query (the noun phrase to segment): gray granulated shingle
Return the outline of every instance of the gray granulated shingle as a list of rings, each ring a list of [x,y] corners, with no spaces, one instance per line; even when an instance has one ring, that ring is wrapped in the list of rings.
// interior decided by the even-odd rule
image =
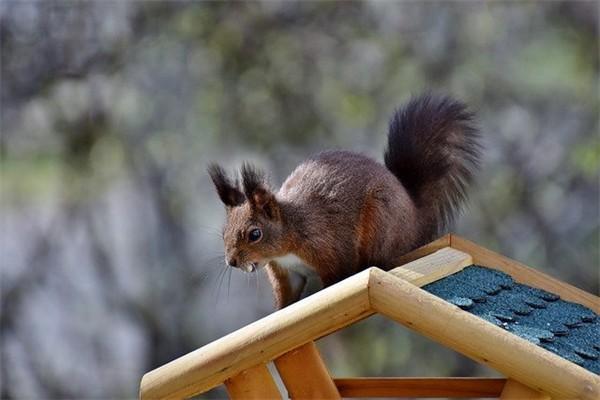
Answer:
[[[596,374],[600,374],[600,317],[587,307],[560,299],[558,295],[536,288],[514,282],[510,276],[502,272],[481,266],[473,265],[459,272],[427,285],[423,289],[459,307],[560,356]]]

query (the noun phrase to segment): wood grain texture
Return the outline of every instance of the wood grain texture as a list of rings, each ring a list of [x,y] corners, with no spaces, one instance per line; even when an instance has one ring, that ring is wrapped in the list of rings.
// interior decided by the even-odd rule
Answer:
[[[228,393],[231,399],[265,400],[278,399],[282,398],[280,393],[273,379],[271,374],[265,364],[260,364],[245,370],[229,379],[224,382]]]
[[[302,346],[287,353],[274,360],[274,362],[291,399],[340,399],[340,395],[326,367],[314,342],[311,341]]]
[[[600,314],[600,297],[593,295],[566,283],[551,277],[539,271],[489,250],[456,235],[450,235],[451,247],[469,254],[473,257],[474,262],[483,266],[500,270],[508,274],[517,282],[544,289],[559,295],[565,300],[575,302],[586,306]]]
[[[402,265],[426,256],[434,252],[443,248],[450,247],[451,234],[447,234],[431,242],[418,248],[404,255],[397,260],[397,265]]]
[[[537,390],[559,398],[567,398],[592,400],[600,398],[600,377],[560,357],[459,308],[417,287],[382,270],[373,268],[369,285],[369,293],[373,309],[438,342],[496,370]]]
[[[436,251],[424,257],[388,271],[390,274],[406,280],[417,286],[423,286],[457,272],[468,266],[473,264],[473,258],[468,254],[458,250],[447,247]]]
[[[472,262],[500,270],[510,275],[517,281],[559,294],[563,299],[580,303],[600,313],[600,299],[594,296],[454,235],[448,235],[409,254],[406,259],[425,257],[388,273],[374,267],[353,276],[148,373],[142,378],[140,393],[142,399],[190,397],[210,389],[250,368],[277,358],[289,351],[367,317],[375,312],[379,312],[479,362],[483,363],[532,388],[559,398],[600,399],[600,377],[454,306],[416,287],[457,271]]]
[[[142,379],[140,393],[141,399],[174,398],[190,397],[215,387],[227,379],[259,363],[265,363],[303,344],[342,328],[373,313],[370,308],[367,287],[371,270],[366,270],[272,314],[145,374]]]
[[[451,398],[470,398],[474,397],[485,398],[498,398],[506,382],[506,378],[335,378],[335,383],[343,398],[370,397],[389,397],[436,398],[444,397]]]
[[[500,398],[502,400],[521,400],[525,399],[530,400],[551,400],[550,396],[534,390],[513,379],[508,379],[501,393]]]

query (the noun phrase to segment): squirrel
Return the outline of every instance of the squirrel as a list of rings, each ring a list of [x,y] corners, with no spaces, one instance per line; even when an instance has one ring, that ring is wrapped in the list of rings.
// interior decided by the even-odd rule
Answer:
[[[208,171],[219,197],[226,207],[226,223],[223,230],[226,264],[249,273],[264,267],[274,291],[275,306],[280,309],[300,299],[316,276],[321,287],[326,287],[371,266],[389,269],[396,266],[400,256],[435,239],[449,227],[466,198],[466,191],[479,164],[481,149],[478,130],[474,126],[472,113],[465,104],[450,97],[427,94],[413,98],[394,113],[389,124],[388,145],[384,153],[384,165],[362,154],[341,150],[326,151],[304,161],[287,178],[277,192],[271,189],[264,173],[247,162],[241,166],[241,182],[230,179],[222,167],[214,163],[209,165]],[[291,282],[290,270],[301,273],[302,281],[297,289]]]

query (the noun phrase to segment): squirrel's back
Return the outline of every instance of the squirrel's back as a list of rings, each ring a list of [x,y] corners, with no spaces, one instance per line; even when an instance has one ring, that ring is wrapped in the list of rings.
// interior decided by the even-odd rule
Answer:
[[[383,165],[364,155],[348,151],[327,151],[305,161],[287,178],[277,195],[282,201],[293,204],[292,208],[302,215],[304,240],[299,249],[306,260],[315,254],[315,262],[325,265],[340,265],[336,274],[340,279],[370,265],[386,266],[412,245],[415,237],[419,235],[416,229],[418,225],[416,209],[408,193],[393,174]]]
[[[282,185],[278,195],[293,201],[309,201],[321,198],[335,203],[349,200],[356,203],[356,194],[375,180],[390,173],[385,166],[362,154],[344,150],[330,150],[319,153],[301,163],[288,177]],[[357,204],[353,205],[357,207],[361,205]]]

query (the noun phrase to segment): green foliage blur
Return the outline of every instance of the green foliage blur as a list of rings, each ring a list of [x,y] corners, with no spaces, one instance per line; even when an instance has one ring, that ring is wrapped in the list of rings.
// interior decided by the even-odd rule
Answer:
[[[254,161],[269,171],[275,187],[306,157],[326,148],[344,148],[364,152],[381,161],[388,120],[396,108],[411,96],[428,90],[452,95],[468,103],[476,113],[487,151],[469,203],[454,232],[597,295],[599,288],[599,193],[600,143],[598,133],[599,7],[595,1],[510,2],[314,1],[191,2],[92,1],[5,1],[0,3],[1,105],[0,171],[1,261],[1,398],[135,398],[142,374],[271,312],[271,292],[264,275],[225,270],[220,233],[224,212],[204,170],[209,161],[219,161],[232,171],[244,160]],[[492,375],[491,371],[377,316],[320,341],[329,368],[338,376]],[[204,397],[224,397],[218,388]]]

